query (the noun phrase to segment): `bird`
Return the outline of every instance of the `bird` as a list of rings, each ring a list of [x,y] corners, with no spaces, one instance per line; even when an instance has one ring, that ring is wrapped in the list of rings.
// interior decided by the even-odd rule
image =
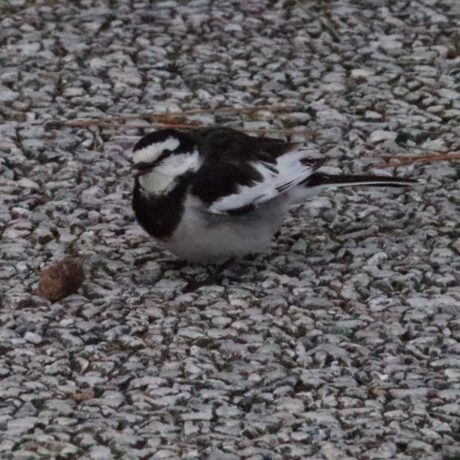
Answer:
[[[248,255],[264,252],[292,206],[299,204],[325,189],[354,185],[397,187],[403,188],[413,185],[415,180],[375,175],[335,175],[320,171],[326,160],[311,157],[311,153],[301,144],[268,137],[256,137],[231,128],[215,126],[181,131],[170,128],[154,131],[141,138],[133,147],[132,164],[135,170],[135,177],[132,204],[135,215],[142,228],[162,246],[180,258],[190,262],[204,264],[219,264],[224,268],[229,261]]]

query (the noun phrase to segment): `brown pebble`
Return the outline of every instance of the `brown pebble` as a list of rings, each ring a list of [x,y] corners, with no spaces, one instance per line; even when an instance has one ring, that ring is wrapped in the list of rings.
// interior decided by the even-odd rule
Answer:
[[[386,396],[388,393],[388,391],[386,389],[382,388],[374,388],[371,390],[371,394],[375,397],[373,398],[378,398],[382,396]]]
[[[94,398],[94,391],[91,389],[84,389],[80,391],[76,391],[72,394],[72,398],[75,402],[80,403]]]
[[[43,297],[53,302],[58,301],[67,296],[76,292],[83,282],[85,277],[81,260],[77,258],[67,258],[41,272],[38,293]]]

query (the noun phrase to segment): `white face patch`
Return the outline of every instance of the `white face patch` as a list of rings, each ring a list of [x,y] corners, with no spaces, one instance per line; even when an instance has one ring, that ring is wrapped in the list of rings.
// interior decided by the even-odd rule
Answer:
[[[142,191],[147,194],[154,195],[161,195],[169,192],[174,186],[176,182],[176,178],[188,172],[194,172],[198,170],[201,165],[200,157],[198,151],[195,150],[191,153],[185,153],[172,155],[164,160],[156,167],[151,171],[140,176],[139,181]]]
[[[133,160],[134,164],[145,163],[152,163],[158,159],[162,153],[166,150],[174,151],[180,144],[179,140],[173,137],[168,137],[167,139],[161,142],[151,144],[143,148],[136,151],[133,156]]]
[[[171,176],[175,177],[183,174],[187,172],[193,172],[197,171],[200,165],[200,159],[198,151],[194,150],[193,152],[189,153],[184,153],[172,155],[167,158],[160,163],[155,169],[160,173],[167,176]]]
[[[169,176],[164,175],[155,170],[138,177],[142,192],[147,195],[160,195],[165,194],[171,190],[175,182],[175,177]]]

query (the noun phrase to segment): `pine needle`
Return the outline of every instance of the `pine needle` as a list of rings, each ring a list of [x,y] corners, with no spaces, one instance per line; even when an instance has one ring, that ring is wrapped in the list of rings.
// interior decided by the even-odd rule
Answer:
[[[199,114],[250,114],[260,111],[269,111],[275,113],[289,112],[295,110],[295,106],[277,105],[262,105],[258,106],[236,107],[205,108],[193,109],[175,113],[166,113],[160,114],[151,112],[147,112],[136,114],[122,114],[109,117],[101,117],[76,120],[54,121],[47,123],[47,129],[58,129],[62,127],[86,127],[95,126],[104,128],[116,125],[123,125],[126,121],[135,120],[146,119],[157,122],[163,126],[175,127],[184,129],[199,126],[191,123],[187,123],[187,117]],[[140,126],[127,124],[125,128],[132,129]]]
[[[456,161],[460,160],[460,153],[453,152],[455,153],[437,154],[433,154],[421,156],[411,156],[397,157],[389,155],[383,155],[382,158],[388,162],[381,164],[372,167],[378,168],[382,168],[399,167],[408,165],[416,163],[425,163],[445,161]]]

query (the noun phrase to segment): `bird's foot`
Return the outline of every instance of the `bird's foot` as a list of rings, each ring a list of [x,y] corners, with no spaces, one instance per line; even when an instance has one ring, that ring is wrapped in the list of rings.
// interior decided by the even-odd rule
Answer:
[[[217,284],[221,280],[221,276],[226,269],[234,263],[235,258],[231,258],[219,265],[206,277],[202,280],[198,281],[192,281],[185,287],[185,292],[192,292],[202,287]]]

